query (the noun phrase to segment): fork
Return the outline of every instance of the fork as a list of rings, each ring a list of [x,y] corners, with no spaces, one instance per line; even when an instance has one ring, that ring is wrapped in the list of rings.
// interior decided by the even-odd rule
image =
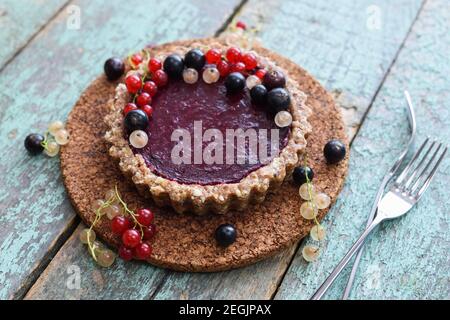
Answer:
[[[409,92],[405,89],[404,94],[407,103],[408,117],[410,128],[410,138],[406,147],[399,156],[396,161],[383,178],[376,195],[370,211],[366,227],[368,227],[374,218],[379,204],[384,193],[386,187],[394,177],[399,170],[407,155],[413,147],[416,133],[416,123],[414,110]],[[347,300],[350,294],[363,252],[363,244],[357,252],[342,298],[343,300]]]
[[[332,272],[311,298],[311,300],[319,300],[324,294],[363,243],[372,230],[382,222],[386,220],[394,219],[404,215],[418,202],[428,187],[438,168],[447,151],[447,147],[435,141],[429,143],[430,139],[427,138],[394,182],[389,190],[379,203],[377,214],[370,224],[361,235],[341,261]],[[427,149],[423,156],[421,158],[422,150]]]

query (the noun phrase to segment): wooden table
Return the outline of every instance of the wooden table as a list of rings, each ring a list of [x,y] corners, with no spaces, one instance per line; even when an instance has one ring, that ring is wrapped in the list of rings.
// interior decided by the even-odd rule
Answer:
[[[0,298],[5,299],[177,299],[308,299],[363,230],[375,191],[383,175],[406,143],[408,131],[403,90],[409,89],[416,106],[419,136],[431,135],[450,143],[450,5],[448,0],[338,0],[334,1],[298,0],[135,1],[41,0],[18,1],[3,0],[0,6],[0,139],[2,148],[0,186]],[[68,200],[62,182],[57,158],[29,157],[22,145],[25,136],[32,131],[43,132],[51,120],[65,118],[81,92],[101,72],[104,60],[113,55],[123,56],[149,43],[159,43],[182,38],[209,36],[223,32],[234,17],[261,26],[258,35],[266,46],[292,59],[315,75],[335,96],[344,113],[352,141],[350,172],[343,191],[324,223],[328,233],[320,260],[311,264],[304,262],[299,249],[305,244],[297,244],[273,258],[243,269],[211,274],[177,273],[136,262],[124,263],[119,259],[110,269],[96,267],[78,238],[78,233],[83,228]],[[450,299],[450,188],[450,162],[447,156],[430,189],[415,209],[402,219],[384,224],[368,243],[351,297],[357,299]],[[328,293],[325,298],[340,298],[348,270]]]

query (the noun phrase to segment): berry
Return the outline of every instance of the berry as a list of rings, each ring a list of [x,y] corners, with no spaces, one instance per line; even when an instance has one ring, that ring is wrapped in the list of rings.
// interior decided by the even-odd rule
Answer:
[[[149,226],[152,222],[154,218],[154,216],[153,212],[148,209],[143,208],[138,210],[137,211],[136,216],[136,220],[141,224],[145,226]]]
[[[136,53],[134,54],[130,57],[130,61],[131,61],[133,67],[137,67],[141,62],[142,64],[143,59],[142,55],[140,53]]]
[[[197,70],[197,71],[201,70],[204,66],[206,62],[206,58],[202,51],[198,49],[193,49],[186,53],[186,54],[184,58],[184,62],[187,68],[191,68]]]
[[[184,67],[184,63],[182,58],[179,55],[173,54],[167,57],[164,62],[164,70],[170,78],[181,78]]]
[[[157,91],[157,86],[155,82],[151,81],[146,81],[144,84],[142,91],[147,93],[150,94],[151,97],[154,97],[156,95]]]
[[[126,217],[122,216],[117,216],[113,218],[111,222],[111,226],[112,232],[118,235],[122,235],[126,230],[130,229],[131,225],[131,221]]]
[[[109,267],[114,263],[116,256],[111,250],[107,249],[101,249],[97,256],[97,262],[100,266],[105,267]]]
[[[210,64],[218,64],[221,60],[221,51],[217,49],[211,49],[207,51],[205,55],[207,63]]]
[[[64,129],[61,129],[57,131],[54,136],[56,143],[60,145],[66,145],[69,141],[70,136],[68,131]]]
[[[137,110],[139,108],[133,103],[127,103],[123,110],[123,113],[125,117],[128,113],[129,112],[133,110]]]
[[[204,82],[208,84],[214,83],[218,81],[220,78],[220,73],[217,68],[213,67],[207,67],[203,72],[202,77]]]
[[[308,220],[312,220],[313,219],[317,216],[318,212],[318,210],[317,206],[310,201],[307,201],[303,203],[300,208],[300,212],[302,217]]]
[[[164,86],[167,85],[168,81],[168,75],[162,70],[158,70],[154,72],[152,76],[152,79],[159,88]]]
[[[308,262],[312,262],[316,260],[318,258],[320,251],[319,252],[319,247],[311,245],[306,245],[302,250],[302,255],[304,259]]]
[[[235,72],[230,74],[229,74],[225,80],[225,87],[227,88],[227,92],[230,93],[235,93],[244,89],[245,85],[245,78],[241,73]]]
[[[118,254],[119,254],[119,257],[126,261],[130,261],[133,257],[133,250],[129,248],[125,247],[127,246],[121,245],[123,246],[120,246]]]
[[[301,185],[299,189],[299,193],[300,197],[304,200],[310,201],[310,200],[314,199],[317,193],[316,188],[312,185],[310,183],[309,187],[307,183],[305,183]]]
[[[125,246],[129,248],[132,248],[136,247],[140,242],[141,244],[141,236],[139,232],[137,230],[133,229],[127,229],[122,235],[122,241]]]
[[[150,118],[151,117],[153,112],[153,108],[149,105],[143,105],[145,106],[141,107],[141,110],[145,112],[148,118]]]
[[[275,69],[266,73],[264,77],[263,82],[267,89],[270,90],[276,88],[280,88],[285,87],[286,82],[286,78],[284,74],[280,71]]]
[[[124,125],[128,132],[131,132],[137,130],[145,130],[147,127],[149,122],[147,114],[143,111],[138,109],[139,110],[133,110],[127,113],[124,120]]]
[[[268,92],[267,97],[267,101],[270,112],[271,111],[275,113],[280,112],[278,111],[288,110],[290,103],[290,96],[288,92],[284,89],[282,88],[275,88]]]
[[[241,58],[241,50],[235,47],[230,47],[226,52],[226,56],[227,60],[231,63],[235,63],[240,62]]]
[[[343,159],[345,158],[346,153],[346,149],[345,144],[338,140],[329,140],[331,141],[327,142],[324,148],[324,155],[328,163],[333,164],[337,163]]]
[[[40,153],[45,149],[42,145],[42,143],[45,139],[43,135],[35,133],[32,134],[30,134],[25,138],[24,145],[27,151],[32,155],[36,155]]]
[[[310,233],[311,238],[315,241],[320,241],[324,239],[325,237],[326,232],[324,227],[320,225],[315,225],[315,226],[311,228]]]
[[[257,66],[257,59],[255,55],[251,53],[247,53],[242,56],[242,61],[244,64],[246,69],[248,70],[252,70],[256,68]]]
[[[281,128],[287,127],[291,125],[293,118],[292,120],[292,115],[287,111],[279,111],[275,116],[274,121],[277,126]]]
[[[145,105],[147,105],[151,104],[152,100],[151,96],[150,94],[146,92],[142,92],[137,96],[136,101],[137,106],[142,107]]]
[[[257,85],[261,84],[261,80],[256,76],[255,75],[251,75],[247,77],[246,81],[246,85],[249,90],[250,90]]]
[[[267,72],[265,69],[260,69],[256,71],[255,74],[259,79],[263,80]]]
[[[142,83],[141,84],[141,79],[138,75],[134,74],[125,78],[125,82],[127,89],[129,93],[134,94],[138,92],[141,87]]]
[[[136,258],[140,259],[141,260],[145,260],[149,258],[152,252],[152,247],[147,243],[143,242],[141,243],[140,243],[136,246],[134,251],[135,251]]]
[[[148,227],[143,227],[143,231],[144,235],[143,236],[143,240],[149,240],[153,238],[156,233],[156,226],[154,224],[150,224]]]
[[[199,75],[197,70],[193,68],[186,68],[185,70],[184,68],[183,74],[182,74],[184,82],[188,83],[189,84],[193,84],[197,82],[198,80]]]
[[[64,129],[64,123],[61,121],[54,121],[49,125],[48,130],[51,135],[55,136],[56,132],[61,129]]]
[[[230,74],[230,66],[228,62],[224,60],[222,60],[217,64],[217,68],[220,74],[220,76],[225,77]]]
[[[50,157],[54,157],[55,156],[59,153],[60,147],[58,143],[54,141],[49,141],[47,145],[45,150],[44,151],[45,154]]]
[[[236,27],[242,29],[242,30],[246,30],[247,28],[246,24],[244,22],[240,21],[239,20],[236,24]]]
[[[80,241],[84,244],[87,244],[88,242],[92,243],[95,241],[96,237],[94,230],[90,230],[89,228],[85,228],[80,232],[79,237]]]
[[[146,132],[142,130],[136,130],[132,132],[129,137],[129,141],[130,143],[133,147],[138,149],[143,148],[147,145],[148,141],[148,136]]]
[[[244,63],[240,62],[237,63],[233,64],[232,64],[230,68],[230,71],[233,72],[237,72],[242,73],[244,72],[246,68]]]
[[[323,193],[318,193],[314,198],[314,200],[318,209],[326,209],[331,203],[331,199],[327,194]]]
[[[104,66],[104,71],[107,78],[112,81],[116,80],[122,76],[125,70],[125,65],[122,60],[118,58],[112,57],[105,61]]]
[[[148,63],[148,69],[153,73],[162,68],[162,64],[160,60],[155,58],[151,58]]]
[[[294,182],[298,185],[302,185],[307,182],[307,178],[305,177],[308,177],[309,181],[312,181],[314,176],[314,172],[313,171],[310,167],[306,166],[299,166],[294,169],[293,174],[293,178]]]
[[[267,90],[264,85],[255,85],[250,91],[251,98],[254,103],[258,105],[262,105],[266,103],[267,99]]]
[[[216,229],[215,233],[215,237],[219,245],[225,247],[230,245],[235,242],[237,234],[236,230],[234,226],[230,224],[222,224]]]
[[[116,204],[112,204],[105,208],[105,212],[108,219],[111,220],[118,216],[122,213],[122,207]]]

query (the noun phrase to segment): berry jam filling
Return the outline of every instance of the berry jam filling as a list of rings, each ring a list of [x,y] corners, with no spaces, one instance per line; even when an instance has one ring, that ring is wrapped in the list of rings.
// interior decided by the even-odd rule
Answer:
[[[158,89],[158,93],[153,99],[152,103],[153,113],[146,131],[148,135],[148,144],[140,149],[132,148],[135,154],[141,154],[149,168],[159,176],[185,184],[214,185],[224,183],[234,183],[238,182],[252,172],[265,165],[258,160],[254,163],[237,164],[236,155],[237,142],[234,146],[234,164],[226,164],[226,148],[224,142],[223,151],[223,164],[207,164],[203,161],[199,164],[194,164],[194,151],[191,152],[191,164],[177,164],[173,162],[171,156],[173,148],[178,143],[171,140],[172,133],[177,129],[185,129],[190,132],[192,151],[194,147],[194,121],[202,121],[202,134],[208,129],[218,129],[222,133],[225,142],[226,129],[255,129],[257,133],[259,129],[268,129],[267,146],[268,154],[273,158],[278,154],[270,154],[270,129],[279,129],[279,151],[287,145],[289,132],[289,128],[277,128],[272,116],[266,111],[252,103],[248,89],[242,90],[230,95],[227,91],[222,78],[218,82],[210,84],[200,80],[193,84],[187,84],[180,80],[172,80],[164,87]],[[247,159],[252,158],[249,148],[245,148]],[[211,141],[202,142],[202,151],[208,146]]]

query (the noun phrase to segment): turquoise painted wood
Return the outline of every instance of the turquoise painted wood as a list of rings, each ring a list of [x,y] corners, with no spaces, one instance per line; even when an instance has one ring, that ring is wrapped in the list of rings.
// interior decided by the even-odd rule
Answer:
[[[260,36],[265,45],[293,59],[321,80],[329,90],[336,92],[344,109],[347,110],[347,122],[350,134],[354,133],[382,81],[385,74],[397,53],[421,5],[421,1],[400,1],[394,6],[391,1],[312,1],[249,1],[239,16],[245,21],[254,21],[262,16]],[[243,269],[217,274],[200,275],[171,273],[154,298],[159,299],[174,299],[185,296],[195,299],[216,299],[223,298],[238,299],[244,297],[254,299],[269,299],[275,294],[276,284],[282,280],[283,270],[291,262],[294,247],[272,260]],[[368,14],[366,9],[375,3],[379,4],[385,14],[383,28],[373,33],[366,29]],[[359,198],[354,201],[364,200]]]
[[[78,221],[66,195],[60,176],[58,159],[49,159],[43,156],[29,157],[22,146],[24,136],[33,131],[43,132],[52,120],[65,118],[82,91],[102,70],[103,62],[112,55],[124,56],[150,42],[163,42],[176,39],[211,35],[222,26],[240,2],[223,0],[214,2],[192,1],[129,1],[125,7],[121,1],[99,2],[81,0],[70,2],[80,10],[80,29],[68,28],[68,19],[72,18],[63,10],[4,69],[0,73],[0,142],[3,150],[1,158],[0,194],[0,299],[21,297],[34,281],[60,244]],[[152,269],[146,269],[149,277]]]
[[[7,61],[13,57],[16,52],[26,45],[30,38],[44,26],[50,18],[63,8],[64,4],[69,0],[54,0],[50,1],[34,0],[27,1],[3,0],[0,4],[0,29],[2,30],[0,34],[0,70]]]
[[[330,90],[334,88],[348,113],[350,128],[356,129],[378,88],[382,82],[385,74],[396,55],[421,5],[421,1],[401,1],[398,6],[390,6],[389,1],[377,2],[381,7],[390,12],[388,17],[384,17],[384,28],[371,36],[371,41],[366,41],[367,32],[364,28],[369,15],[366,10],[374,3],[370,1],[362,3],[355,11],[350,10],[350,1],[341,1],[330,3],[318,3],[312,1],[283,1],[283,7],[276,1],[265,2],[262,6],[258,1],[249,1],[240,13],[240,17],[246,21],[252,21],[262,13],[263,19],[260,35],[266,45],[295,59],[299,64],[304,65],[324,82]],[[295,246],[275,257],[247,268],[212,274],[200,274],[167,272],[160,275],[165,279],[155,278],[155,283],[147,283],[148,288],[139,292],[139,298],[171,299],[176,298],[206,299],[213,298],[272,298],[293,255]],[[29,299],[77,296],[91,297],[93,296],[118,297],[119,293],[115,286],[85,285],[77,293],[59,284],[69,279],[65,269],[75,261],[72,255],[76,255],[83,275],[92,273],[92,265],[88,256],[74,234],[69,241],[60,251],[27,296]],[[152,276],[154,268],[147,266],[142,266],[127,275],[127,284],[134,287],[139,285],[142,276],[146,271]],[[332,50],[339,58],[332,64],[332,57],[323,65],[313,57],[321,51],[327,52]],[[118,279],[123,278],[124,272],[120,263],[112,268]],[[111,275],[110,270],[97,269],[105,279],[115,279]],[[361,66],[365,62],[369,67],[360,69],[361,75],[357,77],[352,65]],[[349,40],[365,46],[370,55],[365,55],[363,48],[348,44]],[[328,68],[335,70],[334,80],[327,81]],[[278,40],[285,32],[294,44]],[[354,23],[361,27],[358,32],[348,28]],[[343,58],[348,65],[347,69],[339,66]],[[338,21],[331,32],[330,21]],[[361,85],[361,78],[367,79],[367,85]],[[124,292],[121,298],[126,298],[129,292]],[[298,48],[302,49],[300,58]],[[299,35],[299,29],[304,31]],[[319,42],[322,49],[318,48]],[[156,292],[155,286],[159,288]]]
[[[409,89],[415,104],[418,123],[418,134],[422,139],[429,134],[448,144],[450,140],[449,66],[450,46],[449,3],[445,0],[427,1],[395,64],[383,85],[353,145],[349,176],[344,190],[337,204],[325,221],[328,234],[321,257],[316,263],[308,264],[297,254],[277,294],[276,299],[305,299],[310,297],[362,231],[375,190],[383,175],[406,143],[407,127],[403,89]],[[450,299],[450,263],[449,259],[450,239],[450,204],[448,183],[450,179],[450,160],[447,155],[430,187],[417,206],[403,218],[385,223],[367,244],[353,292],[351,297],[357,299]],[[346,277],[341,276],[325,298],[340,298],[345,284]]]

